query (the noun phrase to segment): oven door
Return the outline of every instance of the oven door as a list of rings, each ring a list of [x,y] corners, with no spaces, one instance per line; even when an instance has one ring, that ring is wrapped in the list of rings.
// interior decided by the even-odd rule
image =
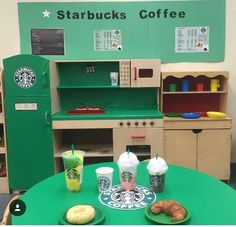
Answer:
[[[144,156],[149,158],[154,157],[158,154],[159,156],[163,157],[163,128],[116,128],[118,129],[113,129],[113,143],[114,161],[118,160],[119,156],[128,149],[129,149],[133,152],[138,156]],[[147,148],[151,148],[149,150],[149,152]],[[132,148],[133,148],[135,149],[133,151]]]

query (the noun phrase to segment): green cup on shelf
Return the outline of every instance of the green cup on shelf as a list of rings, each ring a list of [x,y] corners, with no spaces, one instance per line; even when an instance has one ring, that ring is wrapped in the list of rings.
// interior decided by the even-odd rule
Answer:
[[[172,92],[176,92],[177,88],[177,84],[172,83],[170,84],[169,85],[169,91]]]

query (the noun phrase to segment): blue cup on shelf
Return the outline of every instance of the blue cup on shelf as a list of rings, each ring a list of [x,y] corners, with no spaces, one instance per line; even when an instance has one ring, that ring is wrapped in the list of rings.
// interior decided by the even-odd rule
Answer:
[[[187,80],[183,80],[182,83],[182,91],[189,91],[189,81]]]

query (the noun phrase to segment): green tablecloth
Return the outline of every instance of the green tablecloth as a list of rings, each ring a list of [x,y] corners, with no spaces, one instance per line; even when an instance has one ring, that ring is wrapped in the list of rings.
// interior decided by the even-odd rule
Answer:
[[[45,180],[36,185],[26,192],[21,198],[26,204],[27,208],[25,214],[17,217],[13,215],[12,224],[18,224],[45,225],[58,224],[58,220],[61,213],[67,208],[75,204],[92,204],[102,209],[105,215],[105,221],[101,224],[114,225],[138,225],[155,224],[147,219],[144,214],[144,209],[128,211],[112,209],[100,203],[98,199],[99,194],[97,189],[95,169],[102,166],[112,166],[115,170],[113,184],[119,184],[118,169],[116,163],[103,163],[99,164],[85,166],[84,171],[84,178],[81,192],[67,192],[65,185],[64,173],[60,173]],[[170,199],[176,199],[189,209],[192,218],[184,224],[200,225],[203,224],[207,225],[210,224],[216,225],[221,224],[236,224],[236,191],[230,187],[218,180],[202,173],[178,166],[170,165],[166,177],[166,183],[164,192],[157,194],[157,200]],[[146,168],[147,163],[143,162],[139,166],[138,170],[137,183],[144,186],[149,186],[148,174]]]

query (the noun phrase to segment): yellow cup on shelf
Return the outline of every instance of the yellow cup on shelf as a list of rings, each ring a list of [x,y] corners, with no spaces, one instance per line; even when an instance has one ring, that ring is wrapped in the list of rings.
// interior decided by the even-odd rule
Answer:
[[[211,91],[214,92],[218,91],[219,87],[220,89],[220,84],[219,79],[211,79],[210,84]]]

